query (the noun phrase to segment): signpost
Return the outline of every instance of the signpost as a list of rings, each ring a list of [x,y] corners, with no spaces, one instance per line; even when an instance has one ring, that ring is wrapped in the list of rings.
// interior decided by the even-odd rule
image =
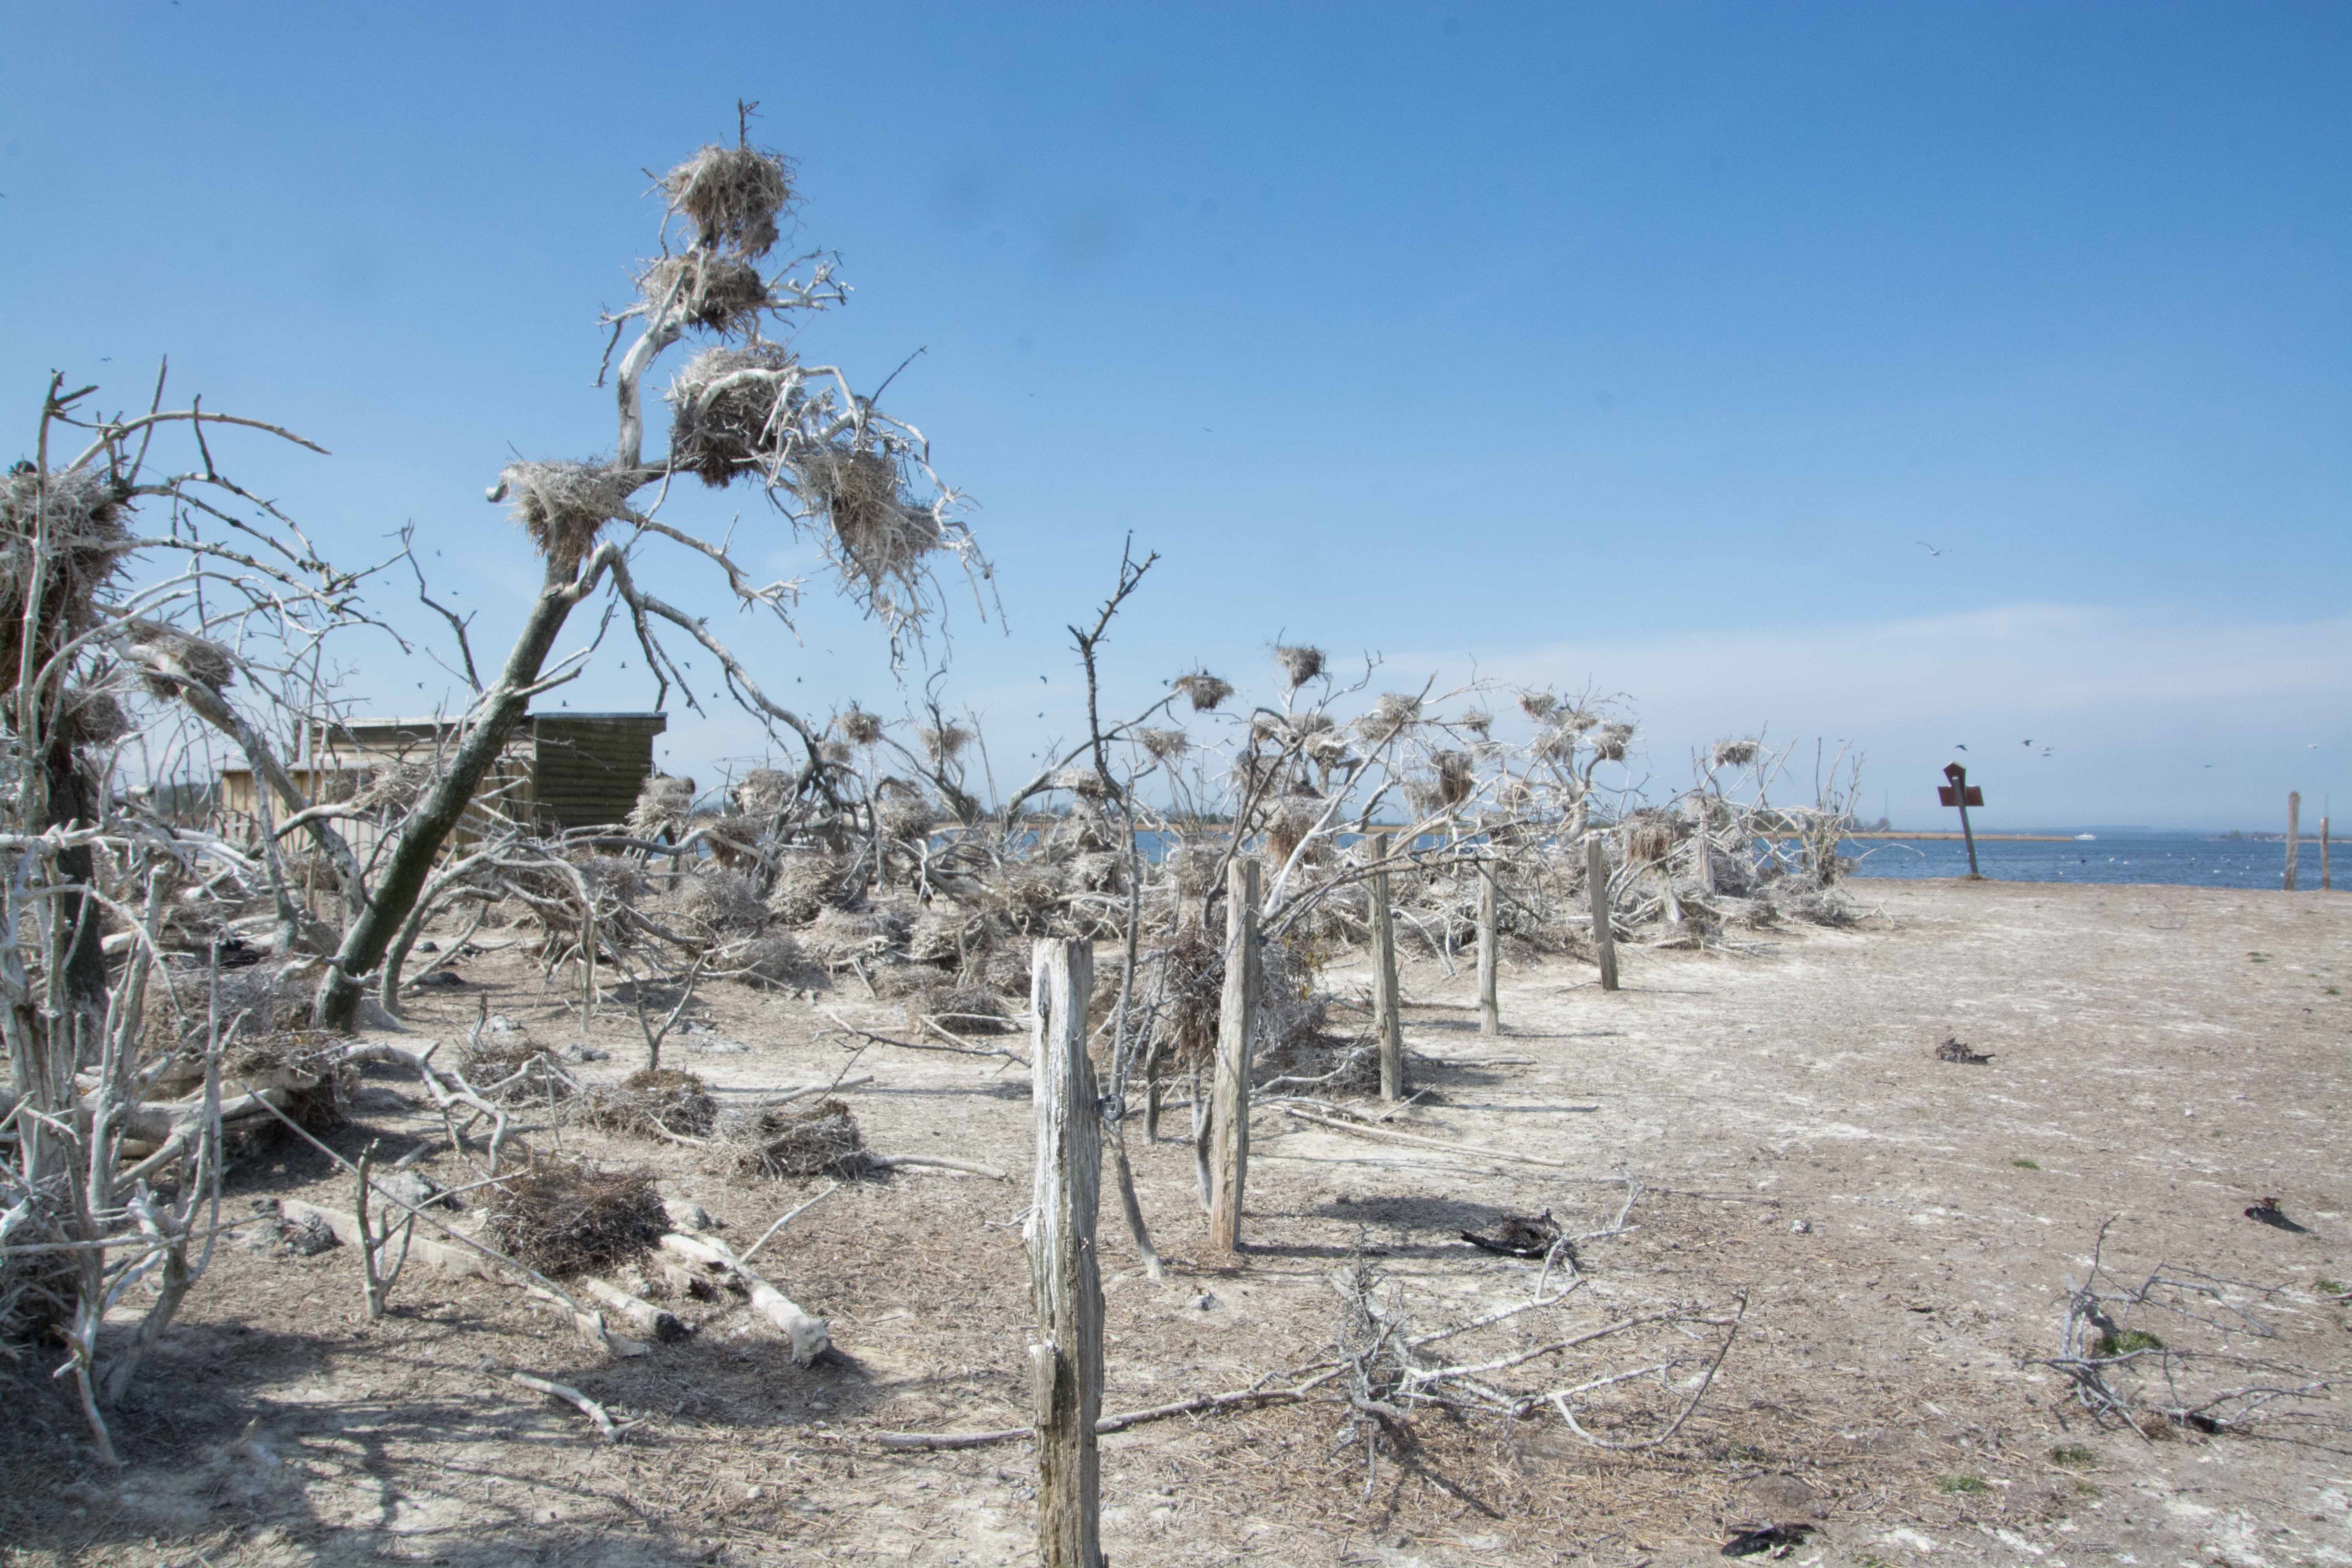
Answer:
[[[1938,788],[1939,803],[1944,806],[1958,806],[1970,868],[1969,879],[1981,879],[1968,811],[1970,806],[1982,806],[1984,803],[1981,788],[1967,784],[1967,771],[1964,765],[1954,761],[1943,770],[1948,784]]]

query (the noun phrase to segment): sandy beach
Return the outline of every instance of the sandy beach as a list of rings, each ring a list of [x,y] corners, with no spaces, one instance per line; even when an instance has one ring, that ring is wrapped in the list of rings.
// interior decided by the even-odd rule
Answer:
[[[1255,1113],[1244,1253],[1208,1257],[1181,1106],[1154,1144],[1134,1143],[1139,1188],[1169,1276],[1147,1280],[1108,1194],[1100,1244],[1108,1306],[1108,1412],[1261,1385],[1318,1361],[1343,1329],[1339,1277],[1368,1269],[1382,1310],[1433,1331],[1530,1298],[1542,1266],[1470,1247],[1458,1234],[1546,1209],[1580,1235],[1569,1329],[1675,1310],[1738,1327],[1694,1414],[1652,1447],[1595,1447],[1547,1406],[1513,1421],[1419,1416],[1406,1458],[1367,1458],[1328,1398],[1156,1421],[1103,1439],[1104,1543],[1114,1563],[1675,1563],[1707,1561],[1744,1525],[1811,1525],[1799,1563],[2291,1563],[2352,1562],[2352,1437],[2338,1379],[2352,1352],[2340,1282],[2352,1273],[2352,1144],[2345,1138],[2352,900],[2200,889],[1917,882],[1853,884],[1854,925],[1739,932],[1740,952],[1627,950],[1620,993],[1564,961],[1505,971],[1501,1039],[1478,1036],[1469,976],[1424,958],[1404,974],[1415,1099],[1383,1122],[1343,1131],[1314,1104],[1267,1102]],[[1030,1300],[1018,1227],[1030,1191],[1027,1073],[1006,1059],[866,1045],[847,1100],[870,1148],[997,1165],[1009,1181],[915,1169],[849,1184],[794,1222],[761,1257],[771,1279],[831,1323],[836,1352],[803,1371],[775,1331],[736,1299],[669,1301],[693,1337],[604,1363],[522,1291],[413,1268],[383,1323],[362,1325],[352,1249],[303,1256],[230,1240],[116,1428],[131,1465],[119,1478],[64,1466],[52,1437],[76,1429],[68,1400],[12,1416],[0,1523],[11,1563],[1007,1563],[1030,1550],[1032,1458],[1023,1441],[959,1451],[884,1451],[877,1432],[984,1432],[1026,1423]],[[2170,1279],[2123,1329],[2159,1341],[2182,1384],[2290,1389],[2205,1428],[2095,1418],[2058,1368],[2070,1297],[2101,1248],[2107,1279]],[[853,1053],[815,1004],[725,989],[667,1054],[730,1100],[840,1075]],[[633,1018],[602,1018],[585,1037],[517,958],[486,956],[415,1010],[404,1044],[457,1039],[484,1005],[547,1046],[585,1039],[615,1054],[586,1070],[618,1077],[643,1049]],[[709,1168],[698,1149],[606,1135],[564,1126],[563,1152],[652,1167],[742,1247],[824,1182],[761,1183]],[[290,1196],[348,1207],[349,1179],[290,1140],[235,1174],[230,1218]],[[438,1129],[408,1078],[368,1079],[334,1147],[400,1149]],[[512,1369],[577,1386],[627,1426],[607,1444],[574,1409],[513,1385]],[[900,1035],[901,1009],[847,988],[820,1004],[853,1026]],[[1632,1334],[1522,1363],[1607,1371],[1633,1356]],[[1541,1348],[1532,1311],[1487,1332],[1490,1359]],[[1594,1410],[1633,1435],[1680,1395]],[[1369,984],[1358,954],[1326,972],[1343,994]],[[551,1152],[546,1113],[523,1110],[520,1135]],[[447,1186],[467,1175],[446,1154],[425,1166]],[[1991,1059],[1940,1060],[1948,1038]],[[2271,1197],[2288,1229],[2244,1212]]]

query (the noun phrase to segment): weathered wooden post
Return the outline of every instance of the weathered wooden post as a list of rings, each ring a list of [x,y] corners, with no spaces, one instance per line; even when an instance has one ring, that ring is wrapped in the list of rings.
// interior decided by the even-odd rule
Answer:
[[[1392,1101],[1403,1096],[1407,1088],[1403,1051],[1390,875],[1384,868],[1372,875],[1370,891],[1374,956],[1372,983],[1374,1027],[1378,1038],[1381,1099]],[[1372,835],[1369,841],[1373,862],[1377,865],[1388,859],[1391,839],[1386,832]]]
[[[1043,1340],[1030,1346],[1038,1449],[1038,1545],[1044,1568],[1100,1568],[1097,1428],[1101,1403],[1103,1309],[1096,1242],[1100,1178],[1101,1139],[1096,1079],[1087,1053],[1087,1008],[1092,990],[1092,947],[1083,940],[1038,941],[1033,951],[1033,1089],[1035,1125],[1035,1162],[1032,1210],[1024,1225],[1035,1318]]]
[[[1587,837],[1587,867],[1593,929],[1593,940],[1599,964],[1601,987],[1608,992],[1619,989],[1618,972],[1609,894],[1609,868],[1606,850],[1600,835],[1594,834]]]
[[[1229,869],[1225,965],[1215,1067],[1212,1089],[1210,1243],[1214,1249],[1238,1250],[1246,1173],[1252,1068],[1252,1037],[1262,975],[1258,952],[1257,914],[1261,869],[1255,858],[1235,858]]]
[[[1969,879],[1981,879],[1969,813],[1969,806],[1983,805],[1982,790],[1967,784],[1967,768],[1954,761],[1943,770],[1949,783],[1938,790],[1940,804],[1947,805],[1957,805],[1969,863]]]
[[[1716,891],[1712,858],[1711,836],[1704,816],[1705,803],[1703,799],[1700,803],[1701,817],[1692,837],[1694,878],[1701,893],[1711,895]]]
[[[2319,855],[2320,884],[2322,890],[2332,890],[2330,859],[2330,843],[2329,818],[2324,815],[2319,823]]]
[[[1497,994],[1498,937],[1496,874],[1492,861],[1479,864],[1478,940],[1478,990],[1482,1036],[1496,1037],[1502,1033]]]
[[[2284,890],[2296,891],[2299,852],[2298,839],[2300,798],[2299,792],[2290,792],[2287,804],[2287,825],[2284,851]]]

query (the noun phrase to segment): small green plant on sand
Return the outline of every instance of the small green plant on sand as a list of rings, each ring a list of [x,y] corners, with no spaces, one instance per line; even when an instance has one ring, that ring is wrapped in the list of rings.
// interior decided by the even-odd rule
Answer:
[[[2100,1356],[2116,1356],[2147,1351],[2159,1351],[2165,1348],[2164,1342],[2152,1333],[2136,1330],[2125,1330],[2103,1335],[2095,1348]]]
[[[2041,1169],[2037,1162],[2029,1157],[2016,1157],[2010,1162],[2014,1168],[2030,1171],[2037,1171]]]
[[[2092,1464],[2095,1457],[2091,1449],[2082,1445],[2067,1444],[2054,1447],[2050,1452],[2051,1461],[2058,1465],[2068,1467],[2081,1467]]]
[[[1940,1492],[1958,1495],[1984,1493],[1990,1489],[1988,1482],[1971,1474],[1957,1474],[1939,1478],[1936,1484]]]
[[[2315,1280],[2315,1289],[2319,1292],[2331,1295],[2343,1295],[2352,1289],[2342,1282],[2326,1278],[2320,1278]]]

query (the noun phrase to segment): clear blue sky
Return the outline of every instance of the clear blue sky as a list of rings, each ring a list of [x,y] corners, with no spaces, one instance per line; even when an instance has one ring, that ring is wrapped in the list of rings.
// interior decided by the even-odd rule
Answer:
[[[479,496],[504,461],[610,449],[597,308],[622,302],[658,216],[644,175],[732,132],[735,99],[761,101],[756,136],[800,161],[804,243],[839,249],[858,295],[803,341],[872,383],[919,346],[891,399],[928,432],[999,566],[1011,634],[956,616],[954,689],[986,713],[1003,772],[1070,721],[1074,685],[1063,627],[1104,590],[1125,531],[1166,557],[1110,650],[1125,698],[1195,662],[1257,679],[1275,634],[1387,657],[1397,683],[1435,666],[1629,693],[1669,783],[1691,742],[1736,729],[1854,742],[1899,822],[1931,820],[1934,771],[1966,742],[2002,825],[2074,822],[2273,826],[2286,789],[2352,791],[2352,606],[2346,603],[2352,416],[2352,10],[2339,5],[1715,5],[1269,8],[242,6],[186,3],[8,6],[9,89],[0,99],[0,384],[28,419],[51,366],[139,402],[159,353],[208,405],[289,421],[334,450],[325,460],[246,446],[235,465],[351,559],[410,519],[492,644],[534,576],[524,542]],[[897,710],[878,637],[813,584],[802,642],[743,633],[771,686],[818,713],[846,697]],[[389,707],[430,705],[446,683],[373,649],[353,679]],[[686,772],[741,749],[742,726],[677,720],[668,754]],[[677,521],[770,531],[751,497],[682,498]],[[609,660],[593,705],[644,700]],[[798,570],[812,559],[781,537],[750,552]]]

